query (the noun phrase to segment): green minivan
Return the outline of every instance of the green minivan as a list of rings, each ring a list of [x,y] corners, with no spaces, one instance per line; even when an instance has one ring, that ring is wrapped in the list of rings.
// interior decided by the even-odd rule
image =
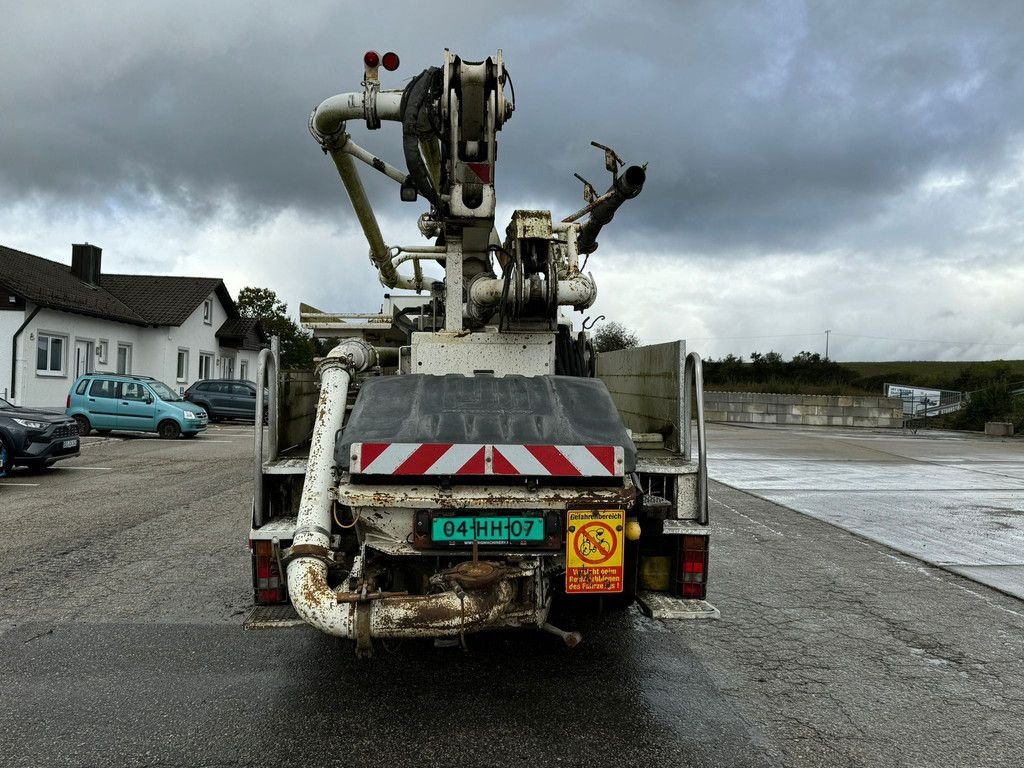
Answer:
[[[155,432],[162,438],[173,439],[179,436],[194,437],[208,427],[208,415],[203,408],[183,400],[171,387],[151,377],[131,375],[115,375],[94,373],[81,376],[75,382],[67,398],[66,413],[77,421],[80,436],[86,436],[93,430],[100,434],[105,434],[113,430]]]

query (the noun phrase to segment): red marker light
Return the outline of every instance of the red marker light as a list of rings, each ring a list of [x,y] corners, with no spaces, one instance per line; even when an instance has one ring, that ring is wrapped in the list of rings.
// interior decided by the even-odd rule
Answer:
[[[388,71],[394,71],[399,67],[400,61],[399,56],[393,52],[388,52],[383,55],[382,62],[384,68]]]
[[[380,55],[375,51],[366,51],[364,55],[364,63],[367,68],[375,68],[379,66],[380,62]]]

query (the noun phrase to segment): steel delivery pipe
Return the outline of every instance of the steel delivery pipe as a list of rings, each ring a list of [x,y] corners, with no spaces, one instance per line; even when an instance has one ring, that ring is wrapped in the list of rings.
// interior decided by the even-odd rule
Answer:
[[[349,601],[339,602],[339,596],[328,584],[326,559],[308,555],[295,557],[287,566],[289,596],[296,611],[303,620],[324,632],[346,638],[356,638],[355,618],[357,611],[369,611],[370,637],[406,637],[456,634],[492,620],[507,609],[513,597],[511,584],[503,580],[487,591],[457,594],[450,591],[434,595],[393,597],[361,603]],[[381,352],[359,340],[347,340],[334,348],[320,365],[321,388],[292,549],[301,547],[329,553],[335,441],[343,422],[352,374],[383,361]],[[341,597],[358,597],[344,593]]]
[[[317,106],[312,115],[312,126],[321,136],[331,136],[343,129],[346,121],[353,119],[362,119],[366,118],[365,92],[350,92],[340,94],[327,98]],[[379,119],[401,121],[400,107],[403,91],[399,90],[378,91],[373,97],[376,101],[376,111]]]
[[[589,218],[580,227],[576,250],[581,254],[588,254],[593,252],[599,247],[596,239],[603,226],[610,222],[618,208],[627,200],[636,197],[642,190],[646,177],[646,172],[643,167],[634,165],[627,168],[615,181],[590,212]]]
[[[337,168],[369,245],[371,260],[379,271],[382,283],[389,288],[399,287],[399,276],[392,263],[378,224],[360,178],[352,156],[342,148],[330,150],[330,154]]]

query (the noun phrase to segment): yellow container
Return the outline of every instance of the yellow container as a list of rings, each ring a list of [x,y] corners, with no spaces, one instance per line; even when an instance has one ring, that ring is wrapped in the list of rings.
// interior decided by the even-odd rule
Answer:
[[[654,591],[668,591],[670,583],[671,557],[667,556],[646,556],[641,558],[640,567],[640,584],[643,589]]]

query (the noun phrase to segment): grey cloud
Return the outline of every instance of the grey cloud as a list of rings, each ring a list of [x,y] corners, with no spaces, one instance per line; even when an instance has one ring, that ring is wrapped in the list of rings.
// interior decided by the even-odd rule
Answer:
[[[896,246],[894,229],[863,224],[898,216],[903,199],[929,172],[964,170],[980,181],[1001,169],[1021,138],[1024,88],[1018,52],[1024,24],[1015,3],[647,3],[633,9],[589,3],[516,3],[494,8],[478,3],[374,6],[326,2],[287,6],[235,3],[134,6],[124,14],[80,7],[18,5],[5,14],[9,44],[1,50],[0,199],[11,202],[36,194],[58,206],[82,203],[131,211],[158,204],[180,207],[198,221],[222,214],[225,198],[252,220],[289,206],[324,215],[345,216],[346,204],[332,167],[305,132],[309,108],[333,93],[358,88],[362,50],[394,48],[404,57],[400,77],[384,83],[395,88],[426,65],[437,64],[444,45],[474,58],[502,46],[517,89],[519,109],[500,137],[499,196],[505,204],[528,198],[567,213],[580,205],[580,190],[571,173],[578,170],[602,188],[608,183],[592,138],[613,145],[630,162],[651,161],[648,189],[609,227],[605,249],[641,240],[661,252],[744,253],[853,247]],[[396,128],[370,135],[353,125],[357,140],[395,162],[401,158]],[[373,181],[370,186],[386,195],[382,214],[412,216],[412,208],[399,209],[395,187]]]

